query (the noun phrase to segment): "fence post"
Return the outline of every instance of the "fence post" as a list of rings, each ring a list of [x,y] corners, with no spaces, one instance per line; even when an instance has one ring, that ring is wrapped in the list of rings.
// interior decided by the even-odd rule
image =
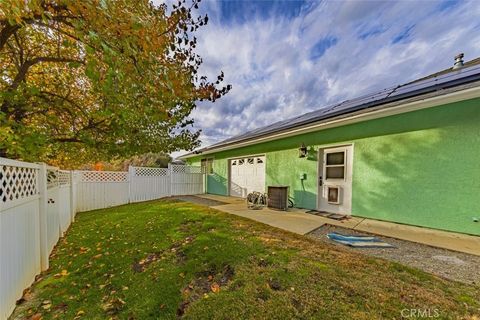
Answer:
[[[48,269],[49,265],[48,239],[47,220],[47,197],[48,199],[47,190],[47,167],[45,163],[40,163],[39,165],[38,188],[39,186],[39,220],[40,250],[40,254],[41,270],[43,271]]]
[[[76,193],[77,195],[76,188],[76,175],[74,170],[70,171],[70,204],[71,220],[72,222],[75,220],[76,210]]]
[[[133,167],[129,165],[128,168],[128,173],[127,177],[128,185],[128,203],[132,203],[132,185],[135,171]]]
[[[169,179],[169,196],[173,196],[173,176],[172,178],[173,172],[171,163],[168,163],[168,172],[167,172]]]

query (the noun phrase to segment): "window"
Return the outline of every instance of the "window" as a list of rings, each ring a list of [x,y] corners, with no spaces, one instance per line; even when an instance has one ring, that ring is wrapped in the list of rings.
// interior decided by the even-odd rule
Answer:
[[[202,159],[201,162],[202,172],[204,172],[207,174],[213,174],[213,158],[205,158],[207,159]]]
[[[257,163],[260,163],[258,164],[263,163],[263,160],[261,158],[257,158]]]
[[[248,158],[247,162],[249,163],[247,164],[254,164],[254,158]]]
[[[232,161],[232,166],[233,166],[237,165],[237,161],[235,160]]]
[[[343,152],[337,152],[333,153],[327,153],[327,165],[343,165],[344,163],[345,157],[345,153]]]
[[[325,162],[326,179],[345,179],[345,151],[340,152],[326,153],[326,164]]]
[[[238,162],[239,165],[243,165],[245,162],[245,160],[243,159],[239,159]]]

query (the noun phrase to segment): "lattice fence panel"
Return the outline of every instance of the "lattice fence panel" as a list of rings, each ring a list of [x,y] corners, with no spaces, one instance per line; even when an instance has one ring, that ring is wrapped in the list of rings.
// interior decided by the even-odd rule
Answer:
[[[200,174],[205,173],[202,171],[204,171],[202,167],[198,166],[187,166],[186,169],[186,173],[195,174]]]
[[[69,185],[71,181],[70,180],[70,171],[60,170],[58,172],[58,181],[59,185]]]
[[[38,169],[3,165],[0,168],[0,198],[3,203],[11,202],[12,201],[26,198],[38,194],[38,185],[37,181],[38,177]]]
[[[170,171],[166,168],[161,168],[143,167],[133,167],[134,173],[137,176],[148,177],[163,176],[167,176],[169,172]]]
[[[195,166],[177,165],[171,165],[170,167],[172,171],[173,174],[194,174],[198,173],[199,174],[204,173],[203,170],[203,168],[199,166]]]
[[[171,169],[173,174],[181,174],[186,173],[187,169],[186,171],[186,166],[182,165],[171,165]]]
[[[81,175],[81,181],[84,182],[127,182],[128,180],[128,172],[123,172],[117,171],[119,172],[111,171],[84,171],[80,173]]]

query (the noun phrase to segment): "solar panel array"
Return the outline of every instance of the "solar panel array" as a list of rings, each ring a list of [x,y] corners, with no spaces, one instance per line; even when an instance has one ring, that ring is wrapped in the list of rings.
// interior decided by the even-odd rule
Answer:
[[[302,115],[297,117],[281,121],[233,137],[208,147],[210,149],[234,142],[240,141],[253,138],[315,122],[354,112],[360,110],[377,106],[387,103],[413,97],[419,95],[457,86],[471,82],[480,80],[480,65],[476,65],[460,69],[444,74],[422,80],[412,82],[381,90],[377,92],[352,99],[311,112]]]

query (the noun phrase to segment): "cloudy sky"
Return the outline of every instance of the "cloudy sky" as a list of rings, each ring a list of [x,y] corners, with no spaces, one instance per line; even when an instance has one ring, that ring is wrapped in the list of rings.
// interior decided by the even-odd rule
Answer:
[[[200,11],[209,15],[209,24],[195,34],[199,41],[198,50],[204,61],[200,72],[214,79],[221,69],[225,74],[225,83],[233,85],[233,89],[224,97],[214,103],[200,103],[192,115],[195,120],[195,128],[202,129],[202,146],[206,146],[249,130],[320,108],[347,99],[414,79],[454,65],[453,57],[460,52],[465,52],[465,61],[480,56],[480,1],[404,1],[398,2],[354,1],[223,1],[203,0]]]

